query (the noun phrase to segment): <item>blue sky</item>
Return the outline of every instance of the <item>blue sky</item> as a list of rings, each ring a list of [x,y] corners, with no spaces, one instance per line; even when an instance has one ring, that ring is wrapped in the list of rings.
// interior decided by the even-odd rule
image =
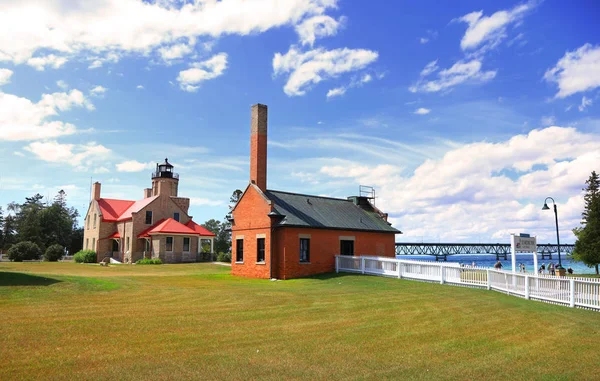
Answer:
[[[571,229],[578,225],[582,206],[581,189],[591,170],[600,170],[600,6],[594,1],[409,2],[312,0],[136,1],[5,1],[0,16],[0,149],[3,170],[0,174],[0,206],[38,192],[51,197],[61,188],[83,215],[88,207],[90,177],[103,184],[103,197],[138,199],[150,184],[151,165],[168,157],[181,175],[180,195],[192,199],[191,213],[198,222],[224,217],[232,190],[248,185],[250,105],[261,102],[269,106],[268,188],[340,197],[356,194],[360,183],[377,188],[377,205],[389,212],[395,226],[406,233],[398,241],[508,241],[511,232],[528,232],[553,242],[553,216],[540,210],[546,195],[558,200],[563,238],[572,242]]]

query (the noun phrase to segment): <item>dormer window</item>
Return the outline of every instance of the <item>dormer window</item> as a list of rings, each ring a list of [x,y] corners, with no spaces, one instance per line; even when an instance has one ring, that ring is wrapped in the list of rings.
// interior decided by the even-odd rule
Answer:
[[[178,222],[180,221],[180,213],[178,212],[174,212],[174,216],[173,219]]]

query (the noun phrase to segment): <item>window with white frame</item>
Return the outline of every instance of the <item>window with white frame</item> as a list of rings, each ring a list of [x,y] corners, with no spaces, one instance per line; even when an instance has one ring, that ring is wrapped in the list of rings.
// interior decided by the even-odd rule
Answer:
[[[168,252],[173,252],[173,237],[166,237],[166,246],[165,251]]]
[[[188,237],[184,237],[183,240],[183,252],[190,252],[190,238]]]

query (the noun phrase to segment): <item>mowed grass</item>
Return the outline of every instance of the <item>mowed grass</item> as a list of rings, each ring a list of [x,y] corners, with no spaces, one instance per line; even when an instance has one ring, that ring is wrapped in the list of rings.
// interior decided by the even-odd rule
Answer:
[[[0,263],[0,379],[156,380],[181,379],[495,379],[598,379],[600,366],[600,313],[528,301],[494,292],[410,281],[355,275],[330,274],[313,278],[277,282],[231,277],[228,267],[209,264],[104,267],[69,263]]]

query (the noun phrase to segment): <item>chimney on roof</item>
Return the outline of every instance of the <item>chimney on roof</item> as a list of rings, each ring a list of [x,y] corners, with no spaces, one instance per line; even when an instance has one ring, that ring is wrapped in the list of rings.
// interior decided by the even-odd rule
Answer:
[[[95,182],[92,186],[91,196],[93,200],[99,200],[101,197],[101,185],[99,182]]]
[[[267,179],[267,105],[256,104],[251,107],[251,126],[250,169],[250,182],[256,184],[262,191],[266,191]]]
[[[144,199],[147,198],[152,197],[152,188],[145,188],[144,191]]]

